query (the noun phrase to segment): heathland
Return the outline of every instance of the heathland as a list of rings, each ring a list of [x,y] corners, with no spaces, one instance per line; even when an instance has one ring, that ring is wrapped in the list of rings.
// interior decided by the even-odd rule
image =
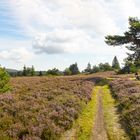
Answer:
[[[61,139],[80,140],[88,140],[93,139],[102,140],[106,139],[113,140],[129,140],[138,138],[140,134],[140,111],[139,107],[140,91],[139,81],[135,80],[134,76],[132,74],[126,75],[119,75],[112,72],[103,72],[94,74],[72,76],[46,77],[45,76],[39,77],[19,77],[11,78],[10,83],[10,90],[4,93],[0,93],[0,140],[57,140]]]

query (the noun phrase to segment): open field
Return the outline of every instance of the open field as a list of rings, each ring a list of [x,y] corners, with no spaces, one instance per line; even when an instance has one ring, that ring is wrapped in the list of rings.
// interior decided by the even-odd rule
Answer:
[[[10,82],[12,90],[6,93],[0,95],[0,140],[56,140],[60,139],[65,140],[93,140],[96,138],[103,140],[102,135],[111,140],[125,140],[134,139],[138,138],[140,130],[140,120],[139,118],[140,114],[139,107],[140,87],[138,81],[134,81],[134,75],[116,75],[110,71],[105,73],[100,73],[89,75],[50,77],[22,77],[12,78]],[[102,79],[108,79],[111,90],[110,92],[107,81]],[[123,124],[124,128],[121,127]],[[103,132],[102,134],[99,132]]]
[[[66,130],[71,128],[73,122],[78,116],[82,109],[85,105],[91,98],[91,93],[95,81],[90,81],[84,78],[79,78],[75,77],[65,78],[62,77],[58,78],[47,78],[43,77],[41,78],[37,77],[29,78],[12,78],[11,82],[13,89],[11,92],[0,95],[0,139],[40,139],[50,139],[48,138],[54,139],[59,137]]]

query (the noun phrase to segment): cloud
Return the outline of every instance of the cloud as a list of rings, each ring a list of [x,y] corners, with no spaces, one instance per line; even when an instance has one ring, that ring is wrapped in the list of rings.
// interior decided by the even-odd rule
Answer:
[[[83,52],[92,45],[93,41],[91,37],[87,34],[84,32],[80,30],[61,30],[63,29],[59,30],[57,29],[52,31],[45,34],[41,34],[39,35],[34,39],[33,46],[37,51],[41,53],[42,52],[50,54],[63,53],[74,53]]]
[[[17,21],[16,23],[22,28],[22,32],[28,36],[34,38],[33,43],[33,49],[38,53],[56,54],[67,53],[83,53],[91,52],[96,53],[97,50],[104,50],[103,55],[106,53],[112,53],[107,49],[102,49],[106,46],[104,42],[104,36],[108,34],[117,34],[123,32],[123,27],[127,27],[127,20],[129,16],[140,16],[140,11],[137,4],[138,0],[99,0],[101,1],[93,0],[19,0],[21,1],[16,0],[12,0],[8,2],[11,8],[11,13]]]
[[[6,50],[0,51],[0,58],[6,60],[8,60],[20,63],[20,62],[24,62],[30,60],[32,57],[32,53],[30,53],[27,49],[23,48],[18,48],[16,49]]]
[[[21,0],[19,1],[15,0],[11,0],[10,3],[13,12],[19,21],[20,25],[23,27],[25,32],[29,35],[36,35],[37,33],[41,33],[45,29],[47,33],[48,28],[49,29],[54,28],[60,29],[61,28],[78,28],[94,32],[96,34],[100,34],[100,35],[104,34],[108,32],[117,32],[118,28],[112,18],[110,18],[104,7],[99,1],[93,0],[86,0],[88,1],[82,0],[73,0],[69,1],[63,0],[58,1],[54,0],[35,0],[37,1],[31,0]]]

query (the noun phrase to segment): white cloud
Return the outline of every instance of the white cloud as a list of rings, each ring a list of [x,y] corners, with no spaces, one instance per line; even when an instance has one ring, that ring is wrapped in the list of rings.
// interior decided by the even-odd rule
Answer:
[[[57,29],[52,31],[47,33],[48,34],[41,34],[35,38],[34,43],[33,41],[33,46],[37,51],[38,52],[44,52],[49,54],[64,53],[71,53],[86,52],[84,51],[89,49],[88,48],[92,45],[93,47],[93,41],[91,37],[87,34],[84,32],[80,30],[59,30]]]
[[[96,53],[104,55],[109,54],[115,54],[115,51],[119,56],[120,50],[112,48],[107,50],[104,40],[104,36],[108,34],[117,34],[123,32],[122,26],[127,26],[127,21],[129,16],[140,16],[140,11],[136,2],[137,0],[19,0],[10,0],[9,5],[10,3],[11,9],[13,14],[17,20],[19,25],[23,28],[22,32],[29,36],[36,39],[33,42],[33,48],[36,50],[34,51],[40,53],[44,52],[49,54],[64,53],[68,52],[69,53],[91,53],[95,54]],[[124,51],[121,52],[124,54]]]
[[[74,28],[79,28],[85,30],[92,31],[94,34],[103,35],[107,33],[111,33],[116,32],[119,30],[112,18],[110,18],[104,7],[99,1],[93,0],[73,0],[69,1],[63,0],[55,1],[57,0],[21,0],[19,1],[15,0],[11,0],[11,5],[15,15],[19,21],[19,22],[24,29],[25,32],[29,35],[34,36],[39,33],[42,33],[44,29],[47,31],[48,28],[63,28],[69,28],[67,27]]]
[[[18,48],[16,49],[6,50],[0,51],[0,58],[5,60],[9,60],[20,63],[21,62],[25,62],[31,59],[32,57],[32,53],[30,53],[27,49],[23,48]]]

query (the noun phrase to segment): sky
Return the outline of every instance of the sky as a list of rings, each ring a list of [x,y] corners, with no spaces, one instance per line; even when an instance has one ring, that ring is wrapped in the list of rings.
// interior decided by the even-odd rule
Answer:
[[[61,70],[63,70],[71,64],[77,62],[81,71],[86,67],[89,61],[93,66],[102,63],[108,62],[111,64],[114,57],[116,55],[121,64],[123,64],[123,59],[127,56],[126,53],[127,51],[124,46],[116,47],[108,46],[105,42],[105,36],[108,35],[120,34],[121,36],[128,28],[128,17],[140,17],[140,0],[0,0],[0,64],[5,67],[9,68],[18,69],[18,70],[22,69],[23,65],[29,66],[33,65],[38,70],[45,70],[50,69],[55,67]]]

